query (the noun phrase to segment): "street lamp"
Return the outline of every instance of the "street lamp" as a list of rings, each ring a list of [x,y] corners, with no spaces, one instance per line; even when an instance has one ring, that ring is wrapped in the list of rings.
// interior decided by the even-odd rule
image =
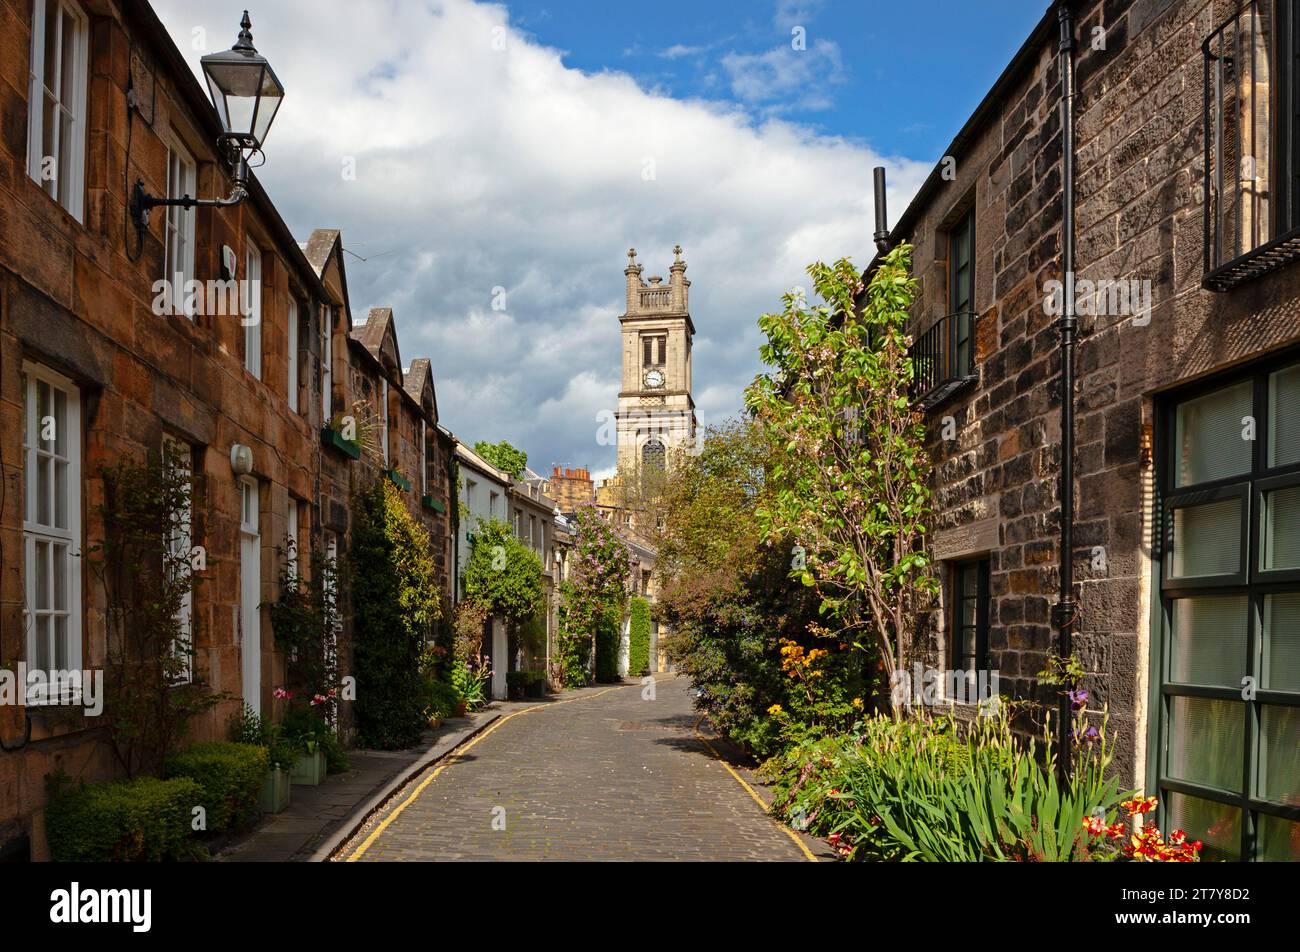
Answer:
[[[131,215],[141,232],[147,227],[149,211],[156,207],[233,207],[246,199],[249,171],[248,158],[259,153],[284,97],[284,88],[268,62],[254,47],[249,16],[245,10],[237,42],[230,50],[203,56],[201,64],[223,132],[217,142],[218,149],[234,169],[234,186],[229,198],[202,200],[185,195],[179,198],[158,198],[146,192],[142,180],[137,180],[131,202]]]

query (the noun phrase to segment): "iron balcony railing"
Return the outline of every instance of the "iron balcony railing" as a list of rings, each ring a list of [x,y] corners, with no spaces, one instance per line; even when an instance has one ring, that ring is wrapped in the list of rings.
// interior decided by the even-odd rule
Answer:
[[[975,335],[977,316],[974,312],[958,312],[940,318],[926,331],[915,340],[910,353],[914,368],[913,395],[920,409],[926,411],[940,404],[956,392],[970,385],[978,379],[975,357]]]
[[[1291,35],[1295,28],[1296,3],[1248,0],[1204,41],[1204,288],[1222,292],[1300,258],[1300,199],[1296,150],[1289,144],[1297,141],[1294,85],[1297,77]]]

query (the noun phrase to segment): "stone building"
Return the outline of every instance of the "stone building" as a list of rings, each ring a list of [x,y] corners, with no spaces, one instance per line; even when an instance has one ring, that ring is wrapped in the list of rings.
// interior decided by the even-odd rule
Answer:
[[[47,3],[0,2],[0,350],[0,426],[17,437],[0,445],[0,669],[104,669],[110,621],[95,548],[104,541],[105,468],[162,457],[191,472],[199,492],[180,535],[202,551],[205,565],[179,619],[194,651],[184,678],[232,697],[190,724],[190,740],[224,739],[228,718],[244,704],[275,719],[286,667],[264,606],[276,599],[285,567],[311,573],[307,550],[346,553],[349,492],[358,477],[356,462],[330,433],[354,400],[347,368],[375,358],[350,344],[350,314],[338,232],[318,232],[301,248],[255,178],[246,201],[231,208],[158,209],[140,230],[128,214],[129,187],[139,177],[154,196],[228,195],[231,171],[214,145],[221,130],[210,101],[153,11],[143,0],[51,0]],[[104,729],[70,697],[24,696],[16,703],[0,703],[0,853],[45,857],[46,778],[59,772],[85,783],[120,774]],[[413,396],[397,370],[398,421],[392,450],[416,472],[415,421],[437,424],[427,371]],[[451,509],[441,476],[430,494],[445,507],[426,520],[434,527]],[[345,657],[350,631],[335,634]]]
[[[1073,646],[1086,671],[1089,709],[1108,708],[1120,776],[1161,799],[1161,828],[1181,827],[1205,841],[1207,858],[1300,859],[1300,772],[1294,757],[1300,734],[1300,291],[1293,184],[1297,170],[1283,119],[1300,101],[1290,37],[1300,4],[1206,0],[1107,0],[1066,4],[1077,40],[1073,189],[1077,243],[1075,295],[1080,329],[1076,351],[1073,569],[1078,613]],[[891,232],[890,241],[911,241],[920,294],[914,309],[914,352],[932,452],[938,523],[931,542],[944,587],[932,639],[915,654],[944,670],[1000,670],[1003,694],[1047,697],[1037,680],[1058,640],[1051,612],[1058,601],[1062,449],[1060,332],[1064,185],[1060,4],[1054,4],[982,102]],[[1253,130],[1256,156],[1242,155],[1243,129]]]

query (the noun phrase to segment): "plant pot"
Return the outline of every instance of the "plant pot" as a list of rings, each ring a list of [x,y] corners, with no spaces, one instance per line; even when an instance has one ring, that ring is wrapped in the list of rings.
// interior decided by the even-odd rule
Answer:
[[[468,701],[462,699],[457,702],[456,714],[454,715],[459,718],[466,717],[468,712]]]
[[[443,723],[443,719],[442,716],[433,716],[428,719],[428,726],[432,729],[437,729],[441,727]]]
[[[273,768],[264,783],[258,799],[258,807],[262,812],[276,814],[286,810],[290,804],[291,771],[284,769]]]
[[[291,783],[312,786],[317,786],[325,779],[327,768],[327,762],[323,751],[318,749],[315,753],[305,753],[299,756],[291,772]]]

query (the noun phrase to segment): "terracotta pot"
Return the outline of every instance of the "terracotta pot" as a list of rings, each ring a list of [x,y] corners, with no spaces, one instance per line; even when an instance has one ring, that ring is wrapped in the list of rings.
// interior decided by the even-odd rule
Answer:
[[[456,712],[456,717],[463,717],[467,716],[468,710],[468,706],[466,701],[462,699],[458,701]]]

